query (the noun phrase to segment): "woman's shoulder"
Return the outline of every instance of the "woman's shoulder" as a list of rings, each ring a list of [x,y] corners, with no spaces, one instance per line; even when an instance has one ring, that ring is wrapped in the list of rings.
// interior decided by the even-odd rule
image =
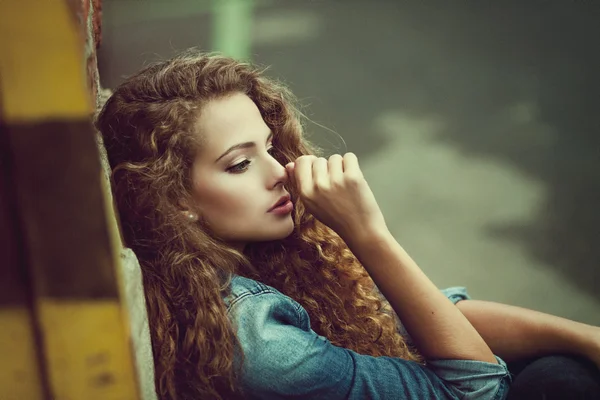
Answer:
[[[274,288],[259,281],[238,275],[234,275],[231,280],[229,293],[224,298],[225,305],[228,309],[235,303],[245,298],[260,296],[267,293],[273,295],[287,297]]]

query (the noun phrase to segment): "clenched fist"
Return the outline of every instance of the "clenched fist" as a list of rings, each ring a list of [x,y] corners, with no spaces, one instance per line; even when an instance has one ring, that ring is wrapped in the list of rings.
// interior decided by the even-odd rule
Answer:
[[[285,166],[292,185],[296,188],[305,207],[315,217],[338,233],[344,240],[372,230],[387,229],[384,218],[375,198],[360,169],[356,155],[352,153],[346,153],[343,157],[337,153],[327,159],[310,155],[304,155]]]

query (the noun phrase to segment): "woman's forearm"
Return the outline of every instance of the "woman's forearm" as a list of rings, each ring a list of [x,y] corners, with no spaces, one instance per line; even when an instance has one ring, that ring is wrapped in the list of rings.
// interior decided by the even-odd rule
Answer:
[[[473,300],[465,300],[457,303],[457,307],[472,324],[494,353],[507,361],[555,353],[586,355],[590,348],[590,339],[598,335],[598,328],[563,318],[523,308],[492,302]]]
[[[369,273],[376,284],[400,318],[404,326],[413,339],[414,343],[424,357],[428,359],[466,359],[498,363],[491,350],[476,330],[456,307],[435,286],[397,242],[388,231],[364,234],[347,241],[350,248]]]

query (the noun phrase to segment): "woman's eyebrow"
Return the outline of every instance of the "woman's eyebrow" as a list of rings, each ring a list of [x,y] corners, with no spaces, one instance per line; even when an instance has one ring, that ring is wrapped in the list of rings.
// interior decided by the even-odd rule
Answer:
[[[216,163],[221,159],[231,152],[235,150],[256,147],[256,146],[255,142],[245,142],[243,143],[237,144],[233,146],[232,146],[221,155],[221,156],[216,159],[215,163]],[[271,130],[266,140],[267,143],[273,136],[273,132]]]

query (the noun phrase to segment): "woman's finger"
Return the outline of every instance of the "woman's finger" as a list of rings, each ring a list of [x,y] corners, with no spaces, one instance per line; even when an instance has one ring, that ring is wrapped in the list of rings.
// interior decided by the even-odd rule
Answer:
[[[351,152],[347,152],[343,157],[343,162],[344,174],[354,177],[358,178],[363,176],[359,166],[357,156]]]
[[[294,188],[296,187],[295,177],[295,173],[294,171],[295,167],[295,163],[294,162],[290,162],[284,166],[288,177],[289,185],[290,186]]]
[[[328,164],[328,168],[330,180],[331,183],[338,183],[342,182],[343,178],[343,157],[339,154],[334,154],[329,157]]]
[[[314,184],[312,174],[312,167],[313,161],[317,158],[314,156],[300,156],[295,162],[294,175],[296,186],[300,193],[305,196],[312,196]]]
[[[328,163],[326,159],[322,157],[320,157],[313,161],[312,175],[315,187],[322,189],[326,189],[330,186],[329,182]]]

